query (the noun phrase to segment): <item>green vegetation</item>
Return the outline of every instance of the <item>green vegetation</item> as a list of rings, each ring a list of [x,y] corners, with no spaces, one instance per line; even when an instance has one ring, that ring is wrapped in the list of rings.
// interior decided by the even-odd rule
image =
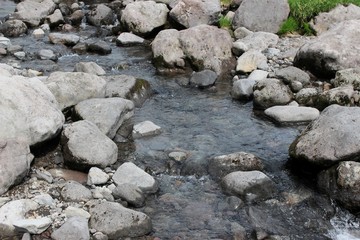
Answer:
[[[221,15],[219,19],[219,24],[220,28],[231,29],[231,20],[226,17]]]
[[[225,7],[229,7],[231,5],[232,1],[233,0],[220,0],[220,2],[221,6]]]
[[[309,24],[308,23],[311,19],[318,15],[321,12],[327,12],[335,7],[339,4],[349,4],[351,3],[360,6],[360,0],[288,0],[290,7],[290,15],[288,19],[284,22],[279,32],[281,34],[292,32],[297,32],[303,34],[310,35],[314,33]]]

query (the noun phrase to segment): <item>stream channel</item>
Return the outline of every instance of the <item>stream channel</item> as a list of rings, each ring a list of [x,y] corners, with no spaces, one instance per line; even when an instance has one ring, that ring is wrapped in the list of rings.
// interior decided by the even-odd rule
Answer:
[[[152,174],[159,182],[160,189],[158,193],[148,197],[146,206],[137,210],[145,212],[151,217],[153,224],[152,236],[162,239],[235,239],[244,227],[250,239],[256,239],[256,233],[259,238],[262,232],[272,235],[274,239],[360,239],[358,219],[337,206],[326,197],[317,192],[314,178],[295,174],[287,167],[288,157],[288,147],[305,126],[279,126],[264,118],[253,110],[252,102],[244,103],[232,100],[230,95],[231,79],[216,84],[216,88],[204,90],[181,86],[188,75],[180,75],[169,77],[158,75],[151,62],[151,48],[142,46],[130,47],[119,47],[112,43],[112,53],[104,56],[93,54],[76,55],[70,48],[50,44],[47,38],[36,40],[29,35],[11,39],[11,43],[22,46],[28,57],[23,62],[11,56],[1,57],[0,62],[40,71],[47,75],[54,71],[73,71],[75,63],[92,61],[104,68],[108,75],[125,74],[148,80],[154,93],[140,108],[136,108],[134,117],[130,120],[134,123],[150,120],[163,128],[160,135],[124,143],[118,142],[120,162],[131,161]],[[241,151],[252,153],[262,159],[265,166],[264,172],[275,182],[279,192],[274,198],[263,202],[241,204],[236,198],[224,195],[218,180],[214,180],[207,172],[208,162],[212,157]],[[59,59],[56,63],[36,59],[37,52],[42,49],[49,49],[58,54]],[[102,33],[84,23],[78,33],[83,38],[103,38]],[[0,0],[0,19],[14,11],[15,3],[7,0]],[[168,154],[177,150],[186,151],[189,157],[184,162],[174,162],[169,159]]]

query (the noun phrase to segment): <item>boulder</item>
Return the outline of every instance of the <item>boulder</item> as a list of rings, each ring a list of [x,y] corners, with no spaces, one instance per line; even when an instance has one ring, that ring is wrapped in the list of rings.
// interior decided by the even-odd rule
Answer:
[[[55,240],[61,240],[65,239],[70,240],[89,240],[90,238],[88,223],[88,219],[81,217],[71,217],[58,229],[57,229],[51,234],[51,238]]]
[[[359,153],[358,143],[360,139],[360,132],[356,131],[360,123],[360,108],[354,107],[345,107],[337,105],[331,105],[322,111],[319,118],[309,124],[307,128],[294,140],[289,149],[289,153],[292,159],[300,161],[304,161],[320,167],[327,167],[341,161],[355,161],[359,160],[360,152]]]
[[[110,178],[109,175],[100,169],[96,167],[91,167],[88,174],[87,185],[101,185],[106,183],[109,179]]]
[[[319,13],[315,18],[310,21],[310,26],[316,31],[317,35],[320,35],[325,32],[331,28],[335,25],[339,23],[347,20],[351,20],[360,19],[360,7],[357,6],[353,4],[348,4],[350,5],[346,6],[340,4],[333,9],[327,12]]]
[[[310,78],[309,74],[302,70],[293,66],[289,66],[289,67],[279,69],[275,71],[275,77],[282,80],[285,84],[289,84],[292,82],[296,81],[300,82],[304,86],[308,85],[310,82]]]
[[[60,110],[57,102],[53,95],[45,85],[43,82],[36,78],[26,78],[19,76],[14,76],[10,77],[0,77],[0,139],[4,139],[4,140],[13,138],[25,141],[28,145],[32,146],[53,138],[59,134],[65,120],[64,116]]]
[[[75,64],[74,72],[83,72],[100,76],[105,75],[106,73],[104,69],[94,62],[79,62]]]
[[[117,239],[129,237],[140,237],[145,235],[152,230],[152,225],[151,221],[149,217],[143,213],[128,209],[122,206],[121,204],[113,202],[101,202],[93,205],[90,209],[91,218],[90,219],[90,227],[96,230],[105,234],[111,239]]]
[[[85,100],[76,105],[74,109],[76,114],[80,119],[87,120],[95,124],[99,129],[103,133],[107,135],[111,140],[115,136],[117,131],[121,126],[123,122],[133,116],[134,112],[134,105],[132,101],[121,98],[94,98],[92,99]]]
[[[240,56],[237,60],[236,71],[239,72],[246,73],[250,73],[255,70],[257,69],[261,69],[268,70],[267,59],[260,51],[256,50],[249,50]]]
[[[51,50],[45,49],[41,49],[38,53],[38,57],[43,60],[48,60],[57,61],[58,59],[58,58],[55,53]]]
[[[48,35],[50,42],[54,44],[62,44],[68,46],[73,46],[77,44],[80,40],[80,37],[74,34],[69,34],[59,33],[53,32]]]
[[[161,127],[157,126],[157,125],[150,121],[145,121],[134,125],[132,133],[133,138],[139,138],[157,135],[161,133]]]
[[[28,28],[27,27],[25,23],[20,20],[13,19],[15,20],[9,20],[2,24],[0,24],[0,33],[1,33],[6,37],[18,37],[23,34],[26,33]]]
[[[287,19],[290,12],[290,8],[287,0],[270,0],[266,1],[258,0],[243,0],[239,8],[235,11],[235,15],[232,23],[233,29],[240,27],[244,27],[252,31],[261,31],[273,33],[277,33],[280,28],[282,23]]]
[[[46,85],[53,94],[59,103],[61,110],[72,106],[84,100],[91,98],[101,98],[105,97],[105,91],[106,81],[98,76],[86,73],[70,72],[54,72],[45,80]]]
[[[231,93],[231,95],[233,99],[244,100],[250,100],[253,96],[253,88],[256,82],[255,80],[249,79],[240,79],[238,80],[234,81]]]
[[[114,23],[115,17],[114,13],[111,8],[110,8],[104,4],[98,4],[95,8],[88,13],[87,18],[88,23],[95,26],[99,27],[102,25],[110,25]]]
[[[153,1],[138,1],[131,3],[127,4],[121,15],[121,23],[126,26],[127,29],[131,32],[138,35],[145,35],[150,33],[158,28],[162,27],[167,22],[167,16],[169,11],[166,5],[162,3],[157,3]]]
[[[30,219],[22,219],[13,221],[13,224],[17,231],[22,232],[27,232],[31,234],[40,234],[46,230],[52,223],[52,220],[48,217],[40,217],[42,218]]]
[[[50,14],[54,12],[56,5],[53,0],[26,0],[17,4],[16,9],[16,11],[12,14],[12,18],[20,20],[24,22],[28,25],[32,27],[34,27],[38,26],[42,19],[43,19]]]
[[[215,82],[217,78],[217,74],[214,71],[206,69],[205,70],[198,72],[193,72],[190,78],[190,84],[194,85],[198,87],[208,87],[214,85]]]
[[[20,141],[12,140],[5,140],[1,139],[0,142],[0,196],[4,193],[12,186],[21,182],[24,177],[26,176],[30,169],[30,165],[34,157],[30,152],[28,144]]]
[[[64,162],[72,168],[79,169],[88,169],[94,166],[104,168],[116,162],[117,161],[118,149],[116,144],[108,138],[105,134],[101,132],[95,124],[87,120],[83,120],[65,126],[61,138],[61,143],[63,148],[64,158]]]
[[[320,92],[318,89],[314,88],[304,88],[302,89],[296,93],[295,97],[296,103],[297,101],[300,105],[309,106],[315,106],[315,105],[317,102],[318,97],[320,93]]]
[[[117,45],[122,46],[131,46],[144,44],[145,40],[145,39],[140,37],[136,35],[131,33],[124,32],[120,34],[116,40]]]
[[[289,103],[293,98],[293,94],[288,86],[284,85],[281,81],[277,79],[268,78],[263,80],[257,81],[254,87],[254,107],[264,109],[277,105],[285,105]]]
[[[46,21],[52,29],[53,28],[57,27],[61,24],[65,23],[63,16],[60,10],[58,9],[56,9],[53,14],[50,15],[46,17]]]
[[[75,181],[70,181],[66,182],[61,191],[61,196],[64,201],[78,202],[83,201],[90,201],[88,200],[92,199],[92,195],[91,191],[81,184]]]
[[[119,198],[125,201],[129,204],[135,207],[140,207],[144,206],[145,201],[145,197],[143,193],[139,187],[133,184],[129,183],[125,183],[117,186],[112,192],[112,193],[115,198]]]
[[[348,20],[340,23],[318,37],[303,45],[298,51],[294,60],[294,66],[307,69],[316,76],[326,78],[333,78],[337,71],[349,68],[360,66],[360,49],[352,47],[358,45],[358,37],[360,33],[360,27],[359,29],[360,20]]]
[[[262,70],[255,70],[253,71],[252,71],[250,75],[249,75],[247,79],[258,81],[261,80],[266,79],[269,74],[269,72]]]
[[[254,32],[252,31],[251,31],[244,27],[239,27],[234,30],[234,35],[235,39],[238,39],[236,40],[244,38],[247,36],[252,34]]]
[[[179,0],[169,13],[170,17],[180,24],[186,28],[189,28],[203,24],[211,25],[215,24],[218,20],[219,15],[221,12],[220,0]]]
[[[110,45],[106,42],[102,40],[94,40],[92,41],[88,41],[87,46],[87,51],[92,52],[99,54],[104,55],[110,54],[112,51],[112,49]]]
[[[356,90],[360,90],[360,67],[356,67],[358,68],[353,68],[341,70],[337,72],[336,71],[335,79],[333,79],[332,83],[335,87],[339,87],[348,85],[352,85],[355,91]]]
[[[298,123],[309,122],[319,117],[320,113],[318,109],[310,107],[287,106],[274,106],[269,108],[264,111],[265,115],[269,117],[277,122],[282,123]]]
[[[346,85],[348,86],[339,87],[335,88],[325,91],[318,95],[315,101],[314,106],[320,110],[322,110],[328,106],[332,104],[336,104],[344,106],[348,106],[352,105],[352,98],[355,93],[354,88],[350,85]]]
[[[150,175],[140,168],[138,167],[134,164],[130,162],[126,162],[121,165],[116,171],[112,178],[114,182],[116,185],[127,184],[132,184],[138,187],[145,193],[155,193],[158,189],[158,185],[155,179]]]

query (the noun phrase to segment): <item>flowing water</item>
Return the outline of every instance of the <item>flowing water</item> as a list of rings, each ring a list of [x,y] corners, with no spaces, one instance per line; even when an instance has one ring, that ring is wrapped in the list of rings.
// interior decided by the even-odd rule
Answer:
[[[243,103],[231,100],[230,94],[230,80],[225,80],[217,84],[216,89],[201,90],[182,86],[188,77],[187,75],[168,77],[158,75],[151,63],[151,50],[147,47],[118,47],[112,42],[112,54],[104,56],[93,54],[79,55],[72,52],[70,48],[50,44],[47,39],[36,40],[29,36],[11,39],[12,44],[22,45],[29,58],[23,62],[9,56],[0,59],[0,61],[18,66],[23,69],[28,68],[40,71],[47,75],[53,71],[73,71],[74,64],[81,61],[94,61],[104,68],[109,75],[120,74],[129,74],[149,81],[155,93],[141,108],[137,108],[131,122],[136,123],[149,120],[162,127],[162,133],[157,136],[124,143],[118,143],[121,157],[120,162],[131,161],[154,175],[159,182],[160,190],[155,195],[148,197],[146,207],[138,209],[146,213],[153,219],[153,231],[151,235],[163,239],[232,239],[241,236],[243,226],[250,238],[255,238],[255,231],[259,236],[264,232],[279,237],[273,239],[358,239],[359,233],[358,218],[337,207],[326,197],[317,192],[312,179],[295,175],[286,167],[288,158],[288,147],[305,126],[278,126],[267,120],[259,113],[253,111],[252,103]],[[208,175],[207,169],[210,158],[239,151],[253,153],[264,161],[265,167],[264,171],[276,183],[279,193],[274,199],[257,203],[243,203],[236,198],[224,195],[218,182]],[[60,57],[57,63],[38,60],[36,56],[40,49],[51,49]],[[14,4],[8,1],[0,0],[0,18],[13,11]],[[168,154],[173,151],[185,151],[189,157],[180,163],[169,159]],[[84,38],[96,38],[94,28],[85,25],[79,34]]]

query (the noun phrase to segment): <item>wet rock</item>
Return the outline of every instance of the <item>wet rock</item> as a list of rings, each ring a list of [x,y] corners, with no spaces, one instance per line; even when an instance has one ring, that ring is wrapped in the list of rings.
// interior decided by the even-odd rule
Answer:
[[[294,66],[307,69],[315,75],[319,77],[331,78],[335,76],[335,73],[339,70],[356,67],[359,65],[360,59],[360,49],[354,48],[352,47],[358,44],[358,37],[360,33],[360,29],[358,27],[360,23],[360,20],[348,20],[340,23],[318,37],[304,44],[298,51],[294,60]]]
[[[76,169],[87,169],[94,166],[104,168],[116,162],[118,152],[117,145],[109,139],[106,135],[101,132],[95,124],[87,120],[83,120],[65,126],[61,138],[61,143],[63,147],[64,159],[65,163],[69,166]]]
[[[332,82],[332,84],[336,87],[338,87],[348,85],[352,85],[355,91],[356,90],[360,90],[360,67],[356,67],[358,68],[353,68],[341,70],[336,73],[335,78]]]
[[[237,72],[249,73],[257,69],[267,69],[268,67],[267,63],[267,59],[260,51],[256,50],[250,50],[241,55],[237,60],[237,64],[236,69]]]
[[[88,221],[86,218],[80,217],[73,217],[69,219],[60,227],[60,228],[56,230],[51,234],[51,238],[55,240],[61,240],[65,239],[70,240],[80,240],[78,239],[85,240],[89,240],[90,238],[89,230],[88,225]]]
[[[76,181],[82,184],[85,184],[87,181],[87,174],[86,174],[82,172],[66,169],[49,169],[48,172],[50,172],[53,177],[56,178],[62,178],[67,181],[70,180]]]
[[[52,0],[25,0],[25,1],[18,3],[16,7],[16,12],[11,15],[15,19],[21,20],[31,27],[35,27],[39,25],[40,21],[50,14],[54,12],[56,5]]]
[[[285,105],[289,103],[292,99],[293,95],[291,91],[288,86],[284,85],[280,80],[268,78],[263,80],[257,81],[254,87],[254,106],[261,109],[265,109],[273,106],[280,105]]]
[[[45,20],[49,25],[52,28],[54,28],[60,25],[61,24],[65,23],[63,16],[60,10],[58,9],[56,9],[53,14],[50,15],[45,18]]]
[[[116,134],[116,133],[121,126],[123,122],[133,116],[134,112],[134,105],[132,101],[121,98],[94,98],[92,99],[84,100],[75,106],[75,114],[82,119],[90,121],[96,125],[102,133],[106,134],[111,140]]]
[[[308,122],[314,120],[319,117],[320,113],[316,108],[308,107],[286,106],[274,106],[269,108],[264,111],[265,115],[280,123],[287,123]]]
[[[167,19],[167,15],[169,11],[166,5],[161,3],[157,3],[153,1],[141,1],[137,2],[129,3],[122,12],[121,17],[121,23],[125,25],[127,29],[135,34],[139,35],[143,35],[151,33],[154,30],[162,26],[166,23]]]
[[[302,70],[298,68],[291,66],[288,67],[284,68],[277,70],[276,69],[275,76],[276,78],[281,79],[284,83],[289,84],[292,82],[297,81],[303,84],[304,87],[310,83],[310,78],[309,74]]]
[[[237,51],[241,53],[238,55],[240,55],[244,52],[245,52],[252,49],[262,51],[266,49],[270,46],[275,46],[280,38],[275,34],[267,32],[254,32],[238,40],[233,43],[233,48],[237,48]]]
[[[25,23],[19,20],[9,20],[2,24],[0,24],[0,33],[1,33],[6,37],[18,37],[23,34],[27,32],[27,27]]]
[[[358,142],[360,138],[360,133],[353,129],[357,129],[360,123],[359,117],[360,113],[360,108],[349,107],[345,107],[337,105],[331,105],[322,111],[319,118],[312,122],[308,126],[295,140],[290,146],[289,151],[291,158],[300,161],[304,161],[322,167],[328,167],[340,161],[354,161],[358,159],[359,153]]]
[[[46,85],[52,93],[53,93],[59,104],[61,109],[64,109],[71,106],[75,105],[80,102],[87,99],[92,98],[101,98],[105,96],[105,88],[106,82],[101,78],[95,75],[90,74],[86,73],[66,72],[52,72],[48,78],[45,82]]]
[[[56,44],[62,44],[68,46],[73,46],[77,44],[80,40],[80,37],[74,34],[53,33],[52,34],[51,32],[48,36],[51,43]]]
[[[309,106],[315,106],[316,101],[317,103],[318,95],[320,94],[318,89],[314,88],[304,88],[297,92],[295,98],[295,99],[300,105]]]
[[[218,17],[221,12],[220,0],[207,0],[203,1],[197,0],[179,0],[176,4],[170,11],[169,16],[177,22],[186,28],[197,26],[202,24],[213,25],[218,21]]]
[[[41,217],[43,218],[31,219],[22,219],[13,221],[13,225],[14,225],[17,231],[24,232],[28,232],[31,234],[40,234],[43,232],[52,224],[52,220],[48,217]]]
[[[217,156],[209,161],[209,172],[212,177],[217,178],[221,178],[230,173],[236,171],[250,171],[257,170],[261,171],[264,167],[262,162],[259,158],[254,155],[250,153],[242,152],[237,152],[232,154]]]
[[[230,194],[234,195],[239,196],[247,201],[251,202],[254,201],[267,199],[272,197],[276,191],[276,188],[274,183],[268,176],[263,173],[259,171],[237,171],[229,174],[225,176],[222,180],[222,184],[224,191]]]
[[[2,106],[0,109],[0,138],[4,139],[15,138],[20,138],[27,142],[31,146],[53,138],[59,133],[65,120],[63,115],[58,106],[58,104],[51,92],[47,88],[38,78],[26,78],[18,76],[14,76],[12,77],[0,77],[0,105]]]
[[[250,100],[253,96],[253,86],[255,85],[256,81],[251,79],[239,79],[241,80],[236,80],[233,84],[231,95],[233,99],[244,100]]]
[[[217,78],[217,74],[214,71],[206,69],[205,70],[198,72],[193,72],[190,78],[190,84],[194,85],[198,87],[207,87],[212,86],[215,82]]]
[[[145,197],[143,193],[139,187],[133,184],[129,183],[125,183],[117,186],[112,192],[112,193],[115,198],[119,198],[125,201],[131,205],[135,207],[140,207],[144,206],[145,201]]]
[[[11,42],[9,38],[4,37],[0,36],[0,47],[5,48],[9,47],[11,44]]]
[[[170,152],[168,156],[169,156],[169,158],[178,162],[180,162],[186,160],[187,156],[188,156],[187,153],[183,152],[176,151],[174,152]]]
[[[92,195],[91,191],[81,184],[75,181],[68,181],[64,186],[61,191],[61,197],[62,197],[64,201],[70,201],[74,202],[87,201],[91,199],[92,199]]]
[[[91,10],[87,16],[87,20],[91,25],[98,26],[98,27],[102,25],[109,25],[113,23],[115,18],[114,19],[114,14],[111,8],[108,7],[104,4],[98,4],[92,11]]]
[[[80,63],[76,63],[75,66],[74,72],[83,72],[100,76],[105,75],[106,73],[104,69],[94,62],[78,62]]]
[[[132,133],[133,138],[139,138],[157,135],[161,133],[161,127],[157,126],[157,125],[150,121],[145,121],[134,125]]]
[[[1,140],[0,143],[0,196],[4,193],[12,186],[20,183],[27,174],[30,169],[30,165],[34,157],[30,152],[30,149],[27,143],[20,141],[12,140]]]
[[[232,23],[233,29],[240,27],[245,27],[252,31],[261,31],[273,33],[277,33],[280,29],[281,25],[287,18],[289,14],[290,10],[289,3],[285,0],[271,0],[266,2],[259,0],[243,0],[236,12]]]
[[[317,98],[315,103],[315,107],[321,110],[332,104],[336,104],[344,106],[350,106],[351,104],[351,99],[354,94],[355,93],[353,88],[350,84],[346,86],[331,89],[327,91],[322,92]]]
[[[87,50],[90,52],[94,52],[102,55],[106,55],[111,53],[112,51],[111,47],[107,42],[100,40],[101,41],[97,40],[98,41],[93,41],[89,43],[88,42]]]
[[[316,31],[317,35],[319,35],[325,32],[335,25],[343,21],[349,20],[360,19],[360,7],[357,6],[353,4],[348,4],[350,5],[346,6],[339,4],[333,9],[328,12],[319,13],[310,23],[310,26]]]
[[[52,50],[44,49],[43,49],[38,52],[38,54],[39,58],[43,60],[50,60],[57,61],[58,58],[57,57],[53,51]]]
[[[131,33],[124,32],[119,35],[119,36],[116,40],[117,45],[122,46],[131,46],[144,44],[145,39],[142,38],[136,35]]]
[[[72,25],[80,25],[82,23],[82,19],[83,19],[85,15],[83,11],[81,10],[77,10],[75,11],[71,14],[69,18],[68,18]]]
[[[138,187],[145,193],[153,193],[157,191],[158,189],[158,185],[155,179],[150,175],[140,168],[138,167],[134,164],[130,162],[125,162],[127,163],[122,164],[116,171],[112,178],[116,185],[127,184],[132,184]]]
[[[40,39],[44,37],[45,36],[45,32],[41,29],[35,29],[32,34],[32,36],[36,39]]]
[[[20,52],[15,52],[13,55],[19,60],[25,60],[26,56],[26,53],[22,51],[18,51]]]
[[[100,169],[96,167],[93,167],[89,169],[87,184],[90,185],[101,185],[106,183],[109,179],[109,175],[104,172]]]
[[[81,217],[86,219],[89,220],[91,216],[88,212],[80,208],[75,208],[77,207],[68,206],[64,211],[65,216],[69,219],[73,217]]]
[[[152,230],[152,226],[151,221],[149,217],[143,213],[128,209],[124,207],[118,203],[110,202],[102,202],[104,203],[95,204],[90,210],[91,217],[90,220],[90,227],[95,229],[107,235],[108,235],[109,239],[118,239],[124,237],[139,237],[144,235],[148,233]]]

